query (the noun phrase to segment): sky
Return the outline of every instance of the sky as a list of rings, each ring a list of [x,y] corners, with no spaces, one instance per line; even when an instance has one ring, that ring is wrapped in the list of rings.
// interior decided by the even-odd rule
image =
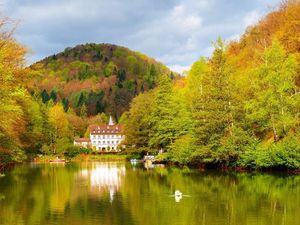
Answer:
[[[28,65],[45,57],[62,51],[67,47],[73,47],[78,44],[91,43],[111,43],[127,47],[133,50],[141,52],[165,64],[173,70],[179,72],[186,70],[201,56],[209,57],[212,52],[212,43],[220,36],[227,41],[237,39],[244,33],[246,28],[256,23],[268,12],[279,6],[281,0],[46,0],[0,0],[0,8],[4,15],[16,20],[19,24],[15,34],[16,39],[31,50],[28,56]]]

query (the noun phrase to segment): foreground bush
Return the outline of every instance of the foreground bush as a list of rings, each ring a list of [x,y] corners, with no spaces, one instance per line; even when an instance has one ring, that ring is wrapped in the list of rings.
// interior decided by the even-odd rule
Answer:
[[[300,143],[297,137],[288,137],[278,142],[267,146],[262,144],[258,145],[256,149],[249,150],[244,153],[241,157],[239,161],[240,165],[245,167],[263,169],[296,169],[300,168]]]

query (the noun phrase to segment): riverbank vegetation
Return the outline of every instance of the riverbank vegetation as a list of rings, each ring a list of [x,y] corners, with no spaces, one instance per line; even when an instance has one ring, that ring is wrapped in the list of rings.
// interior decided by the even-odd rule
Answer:
[[[122,153],[123,154],[101,154],[89,152],[90,153],[82,153],[70,156],[71,155],[60,155],[68,162],[101,162],[114,161],[112,162],[124,161],[128,160],[130,156]],[[52,160],[56,158],[57,155],[52,155],[38,154],[40,155],[36,155],[32,161],[36,163],[48,163]]]
[[[249,28],[239,41],[225,42],[220,38],[214,43],[214,52],[210,58],[201,58],[195,62],[186,76],[180,78],[172,73],[164,66],[138,53],[114,46],[89,44],[78,46],[48,58],[30,67],[26,67],[26,48],[15,41],[11,34],[13,29],[12,23],[6,19],[0,20],[0,160],[1,164],[23,161],[28,154],[59,155],[66,153],[65,157],[73,157],[87,153],[73,147],[74,136],[89,136],[88,125],[106,123],[109,103],[113,102],[113,113],[117,118],[124,111],[118,122],[125,124],[126,145],[128,154],[143,154],[150,151],[165,151],[159,156],[159,160],[167,160],[184,165],[189,165],[221,167],[265,168],[294,170],[300,168],[300,93],[300,44],[299,39],[300,1],[287,1],[277,10],[270,13],[255,26]],[[131,98],[130,111],[125,111]],[[76,96],[72,95],[72,88],[75,88]],[[98,84],[97,75],[100,80]]]
[[[159,85],[155,90],[140,95],[134,99],[129,112],[124,114],[126,141],[127,146],[132,146],[132,151],[144,152],[153,149],[166,151],[160,157],[183,164],[199,164],[203,166],[286,169],[300,169],[300,132],[299,128],[300,98],[300,66],[300,48],[298,24],[300,20],[300,1],[288,1],[281,6],[279,10],[270,13],[255,26],[249,28],[239,41],[233,42],[227,44],[219,38],[214,44],[214,52],[209,59],[201,58],[194,64],[186,77],[179,81],[174,82],[166,75],[161,77]]]

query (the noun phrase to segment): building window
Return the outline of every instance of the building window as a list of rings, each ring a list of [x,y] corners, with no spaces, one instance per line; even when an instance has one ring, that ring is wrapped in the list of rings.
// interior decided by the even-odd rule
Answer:
[[[108,144],[110,144],[110,141],[107,141]]]
[[[103,141],[103,145],[104,144],[107,142]]]
[[[98,144],[101,144],[101,141],[98,141]]]

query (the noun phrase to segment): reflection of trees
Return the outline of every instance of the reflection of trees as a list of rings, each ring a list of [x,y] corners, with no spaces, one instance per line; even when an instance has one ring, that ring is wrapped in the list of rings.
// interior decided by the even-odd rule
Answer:
[[[75,165],[67,165],[64,167],[52,165],[43,165],[35,168],[31,168],[27,166],[17,168],[5,178],[5,183],[0,183],[0,193],[4,193],[7,197],[1,201],[0,208],[0,224],[10,225],[25,224],[47,224],[51,223],[60,224],[95,224],[94,221],[103,222],[100,224],[110,224],[110,221],[115,221],[115,224],[122,224],[123,218],[127,218],[128,224],[133,224],[131,216],[121,203],[120,197],[116,193],[116,198],[112,204],[110,200],[109,190],[117,191],[120,187],[121,183],[121,177],[115,178],[116,174],[123,176],[125,171],[124,165],[120,167],[116,165],[102,166],[95,164],[83,166],[84,170],[87,170],[89,175],[88,179],[78,179],[78,175],[82,168]],[[108,174],[103,176],[98,174],[106,171]]]
[[[300,177],[296,176],[289,176],[281,177],[273,175],[261,174],[255,175],[249,174],[203,173],[202,174],[196,173],[188,174],[176,169],[162,172],[160,167],[159,171],[135,171],[127,172],[123,193],[128,205],[139,224],[152,224],[156,222],[160,224],[255,224],[259,221],[259,224],[300,224],[299,218],[295,220],[295,216],[300,213],[299,199],[300,201]],[[174,202],[174,198],[171,198],[167,195],[172,194],[177,188],[184,193],[192,196],[189,198],[183,198],[180,204]],[[153,218],[148,221],[147,218]]]
[[[148,171],[140,169],[133,170],[127,169],[125,174],[124,164],[84,164],[79,166],[75,164],[62,167],[45,165],[35,168],[31,168],[27,166],[17,167],[5,177],[0,180],[0,193],[6,196],[0,202],[0,224],[73,224],[106,224],[110,225],[129,224],[141,224],[145,225],[160,224],[187,224],[191,225],[206,224],[229,224],[233,225],[246,224],[291,224],[296,225],[300,224],[298,217],[300,210],[300,176],[279,176],[264,174],[244,174],[207,172],[203,173],[186,173],[178,169],[171,169],[157,168]],[[169,197],[177,189],[192,197],[183,197],[180,203],[175,203],[174,197]],[[109,192],[111,189],[115,192],[113,201],[111,201]]]

